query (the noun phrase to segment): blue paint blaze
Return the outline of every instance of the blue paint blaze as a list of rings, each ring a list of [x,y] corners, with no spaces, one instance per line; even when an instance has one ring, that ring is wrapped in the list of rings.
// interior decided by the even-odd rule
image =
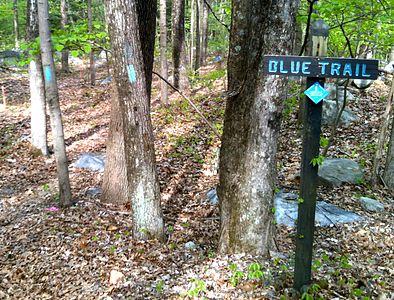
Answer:
[[[270,60],[269,63],[269,72],[277,72],[277,69],[278,61],[274,60]]]
[[[44,72],[45,80],[49,82],[52,81],[52,73],[50,65],[46,65],[45,67],[44,65]]]
[[[298,74],[300,71],[300,66],[302,64],[298,61],[294,62],[295,61],[291,61],[291,73],[294,74]]]
[[[136,72],[134,66],[132,64],[128,64],[130,65],[127,65],[127,70],[129,81],[132,83],[136,82],[137,78]]]
[[[341,64],[339,63],[332,63],[331,66],[331,74],[332,76],[336,74],[336,75],[340,76],[340,72]]]
[[[356,76],[359,76],[360,69],[360,65],[358,64],[356,64],[356,68],[355,73]]]

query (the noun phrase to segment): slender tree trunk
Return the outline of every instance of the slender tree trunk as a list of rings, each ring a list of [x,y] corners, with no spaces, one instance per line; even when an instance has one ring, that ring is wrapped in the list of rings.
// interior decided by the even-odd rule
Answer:
[[[161,76],[166,79],[168,78],[168,74],[167,51],[167,38],[166,5],[166,0],[160,0],[160,49],[161,71]],[[168,105],[168,88],[167,84],[163,81],[161,81],[161,101],[166,105]]]
[[[62,0],[60,1],[61,21],[61,29],[65,30],[65,27],[68,23],[68,5],[67,0]],[[62,72],[67,73],[71,72],[70,71],[69,66],[69,51],[67,50],[63,50],[61,54]]]
[[[389,102],[391,98],[391,131],[388,149],[384,173],[383,178],[386,184],[390,189],[394,191],[394,119],[393,100],[394,94],[393,96],[394,82],[394,76],[393,76],[391,89],[390,91],[389,98]]]
[[[94,51],[92,50],[89,54],[89,58],[90,64],[89,62],[90,76],[90,83],[93,87],[95,84],[96,77],[95,70]],[[87,3],[88,24],[88,32],[91,34],[93,30],[92,21],[92,0],[88,0]]]
[[[45,83],[45,90],[46,98],[49,108],[54,145],[54,149],[57,167],[59,186],[59,193],[60,205],[64,207],[72,204],[72,198],[69,178],[68,163],[64,139],[64,135],[61,111],[59,103],[58,90],[56,79],[55,68],[51,45],[51,40],[49,28],[49,21],[48,0],[38,0],[38,6],[39,28],[41,54]]]
[[[195,28],[196,8],[196,1],[199,1],[197,0],[191,0],[191,7],[190,26],[190,55],[189,60],[190,64],[190,68],[194,70],[195,52]]]
[[[202,0],[202,12],[201,33],[201,65],[206,65],[206,62],[208,53],[208,20],[209,12],[208,7],[205,3],[204,0]],[[209,4],[209,0],[205,0],[208,2]]]
[[[264,54],[290,54],[295,34],[295,17],[298,4],[298,0],[259,1],[233,0],[232,22],[228,66],[229,97],[227,101],[220,156],[219,183],[218,193],[220,201],[221,224],[219,250],[226,253],[245,252],[267,254],[272,238],[272,230],[274,187],[276,177],[275,160],[283,100],[286,98],[286,89],[287,79],[283,77],[269,76],[264,75],[262,59]]]
[[[15,49],[19,49],[19,43],[20,39],[19,34],[19,25],[18,8],[18,0],[13,0],[13,20],[14,26],[15,44]]]
[[[107,0],[105,3],[107,20],[111,45],[113,50],[113,69],[114,85],[120,105],[123,124],[129,193],[131,200],[133,223],[133,236],[137,239],[157,238],[162,240],[164,236],[163,231],[163,222],[160,204],[160,191],[156,172],[153,130],[150,118],[149,96],[150,88],[147,82],[147,76],[152,76],[147,74],[147,61],[153,63],[153,54],[154,44],[149,46],[147,41],[155,41],[151,39],[152,33],[150,32],[143,43],[139,24],[144,24],[144,30],[155,32],[155,10],[146,10],[148,6],[152,4],[156,7],[156,2],[140,2],[137,16],[137,3],[133,0]],[[150,49],[151,56],[144,59],[144,49]]]
[[[201,28],[200,24],[201,8],[201,0],[195,0],[195,48],[195,52],[194,69],[196,72],[200,68],[201,52]]]
[[[40,56],[35,56],[31,61],[29,67],[30,98],[31,100],[31,145],[42,151],[42,155],[48,156],[47,137],[47,130],[46,123],[47,119],[46,114],[45,88],[42,70],[42,65]],[[26,42],[32,42],[39,36],[38,18],[37,5],[37,0],[28,0],[27,3]]]
[[[173,5],[172,16],[173,14],[172,23],[172,48],[173,70],[173,83],[176,88],[180,88],[181,90],[185,90],[189,88],[189,84],[187,76],[186,68],[187,62],[187,57],[185,49],[185,9],[185,0],[174,0]]]

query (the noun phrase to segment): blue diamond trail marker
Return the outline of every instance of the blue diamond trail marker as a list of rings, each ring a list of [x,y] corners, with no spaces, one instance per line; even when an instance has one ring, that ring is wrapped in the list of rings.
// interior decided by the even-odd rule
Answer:
[[[314,84],[307,89],[304,93],[307,96],[316,104],[317,104],[326,97],[330,94],[327,90],[322,87],[319,82],[315,82]]]

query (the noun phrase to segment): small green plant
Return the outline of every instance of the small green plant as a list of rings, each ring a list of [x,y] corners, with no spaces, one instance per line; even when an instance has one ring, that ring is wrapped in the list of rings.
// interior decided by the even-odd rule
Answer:
[[[263,278],[264,276],[264,274],[262,270],[260,269],[262,268],[260,264],[256,262],[249,265],[248,270],[248,278],[254,280],[259,280]]]
[[[349,261],[349,259],[347,255],[342,255],[340,258],[340,264],[342,268],[346,269],[350,269],[352,266]]]
[[[99,241],[99,237],[96,235],[94,236],[92,236],[91,240],[94,241]]]
[[[110,254],[115,254],[115,253],[117,249],[116,245],[111,245],[109,249]]]
[[[184,228],[190,228],[191,224],[190,226],[190,223],[186,222],[184,222],[180,224],[182,225],[181,226]]]
[[[234,263],[230,263],[229,267],[228,267],[232,274],[229,281],[232,286],[237,286],[238,284],[243,278],[245,274],[241,271],[239,271],[237,265]]]
[[[119,239],[118,240],[122,238],[122,237],[121,233],[116,233],[115,235],[115,239]]]
[[[192,287],[188,290],[187,295],[190,297],[196,297],[201,295],[206,289],[206,285],[204,281],[200,279],[194,279],[192,283]]]
[[[50,188],[49,184],[47,183],[45,183],[42,187],[43,191],[48,192]]]
[[[324,137],[320,137],[320,147],[324,148],[328,146],[329,142],[329,139]]]
[[[162,280],[157,281],[159,282],[157,283],[155,288],[158,293],[162,293],[164,290],[165,285],[164,280],[160,279]]]
[[[274,214],[276,213],[276,208],[274,207],[272,208],[271,209],[271,213]]]
[[[297,199],[298,204],[303,204],[304,203],[304,199],[302,197],[298,196]]]
[[[317,271],[322,265],[322,262],[319,260],[314,260],[312,263],[312,269],[313,271]]]
[[[214,258],[216,254],[214,250],[210,249],[209,249],[207,253],[207,257],[210,258]]]
[[[312,159],[310,163],[313,167],[322,165],[324,160],[325,160],[325,157],[321,155],[318,156]]]
[[[304,299],[307,300],[313,300],[317,299],[321,300],[325,299],[323,297],[318,295],[318,294],[321,289],[320,285],[316,283],[314,284],[313,284],[308,288],[307,292],[304,292],[301,297],[302,300]]]

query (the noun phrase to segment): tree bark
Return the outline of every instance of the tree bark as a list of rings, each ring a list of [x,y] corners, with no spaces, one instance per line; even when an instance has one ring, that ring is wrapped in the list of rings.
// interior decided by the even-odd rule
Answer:
[[[190,68],[194,70],[195,52],[195,28],[196,8],[196,1],[199,1],[197,0],[191,0],[191,4],[190,23],[190,55],[189,60]]]
[[[393,100],[394,80],[394,76],[393,76],[391,89],[390,92],[388,101],[391,101],[391,131],[388,150],[387,155],[384,174],[383,177],[385,183],[390,189],[394,191],[394,121]]]
[[[29,80],[30,88],[31,110],[31,145],[40,150],[42,154],[46,156],[48,155],[47,137],[47,129],[46,124],[47,120],[46,113],[45,91],[41,60],[40,55],[33,57],[29,65]],[[26,42],[32,42],[37,38],[39,34],[37,4],[37,0],[27,0],[26,37]]]
[[[206,63],[208,52],[208,22],[209,12],[208,7],[205,3],[204,0],[202,0],[202,12],[201,33],[201,64],[202,66],[206,65]],[[205,0],[208,1],[210,0]]]
[[[13,0],[13,20],[14,26],[15,44],[15,49],[19,49],[19,42],[20,38],[19,35],[19,25],[18,8],[18,0]]]
[[[68,23],[68,5],[67,0],[62,0],[60,1],[61,21],[61,29],[65,30],[65,27]],[[67,73],[71,72],[70,71],[69,66],[69,51],[67,50],[63,50],[61,53],[61,60],[62,68],[62,72]]]
[[[155,238],[162,240],[164,236],[163,227],[163,222],[160,204],[160,191],[156,172],[153,130],[150,118],[149,95],[150,89],[146,76],[152,75],[146,73],[150,66],[146,66],[152,61],[154,45],[148,45],[147,40],[155,42],[151,39],[152,33],[147,34],[144,43],[139,28],[155,32],[155,10],[146,10],[147,5],[156,4],[149,1],[144,3],[140,2],[140,13],[137,17],[137,3],[133,0],[105,0],[107,22],[109,26],[109,33],[112,50],[114,87],[120,104],[124,135],[128,185],[132,211],[133,225],[133,236],[137,239]],[[151,57],[143,58],[143,49],[150,49]],[[154,24],[150,27],[152,18]],[[144,28],[140,26],[143,22]]]
[[[166,0],[160,0],[160,50],[161,72],[161,76],[166,79],[168,78],[168,74],[167,51],[167,38],[166,5]],[[167,84],[163,81],[161,81],[161,102],[168,106],[168,88]]]
[[[94,52],[92,49],[91,52],[89,54],[89,59],[90,79],[90,83],[92,87],[93,85],[94,87],[96,78],[95,69]],[[91,34],[93,30],[92,21],[92,0],[88,0],[87,2],[87,6],[88,24],[88,30],[89,34]]]
[[[187,63],[185,47],[185,0],[174,0],[173,5],[172,16],[173,14],[172,23],[172,48],[173,70],[173,83],[175,87],[184,90],[189,88],[189,84],[187,76],[186,67]]]
[[[198,71],[200,67],[201,53],[201,30],[200,26],[201,6],[201,0],[195,0],[195,50],[194,71]]]
[[[52,53],[51,40],[49,28],[49,23],[48,0],[38,0],[38,7],[39,29],[41,54],[44,76],[46,98],[49,108],[52,132],[53,136],[55,157],[56,158],[57,170],[59,185],[59,197],[60,205],[64,207],[72,204],[72,198],[69,178],[68,165],[64,137],[62,118],[59,101],[54,62]]]
[[[275,160],[283,100],[286,96],[285,88],[288,80],[284,77],[264,76],[262,59],[264,54],[290,54],[295,34],[295,17],[298,4],[298,0],[259,1],[233,0],[232,20],[228,66],[228,74],[229,96],[225,112],[224,129],[220,154],[218,195],[220,200],[220,208],[221,222],[219,250],[225,253],[247,252],[265,254],[269,251],[272,233],[274,186],[276,177]]]

